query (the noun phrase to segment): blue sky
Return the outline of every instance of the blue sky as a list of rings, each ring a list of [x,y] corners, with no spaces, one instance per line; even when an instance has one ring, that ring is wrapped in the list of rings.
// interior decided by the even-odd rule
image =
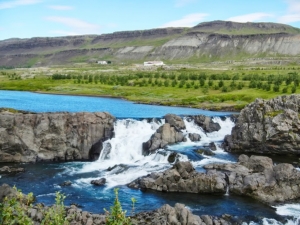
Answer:
[[[239,22],[275,22],[288,24],[300,28],[300,0],[215,0],[211,1],[205,0],[111,0],[10,0],[0,0],[0,40],[11,38],[47,37],[73,35],[111,33],[116,31],[135,30],[140,30],[165,27],[191,27],[201,22],[217,20],[227,20]]]

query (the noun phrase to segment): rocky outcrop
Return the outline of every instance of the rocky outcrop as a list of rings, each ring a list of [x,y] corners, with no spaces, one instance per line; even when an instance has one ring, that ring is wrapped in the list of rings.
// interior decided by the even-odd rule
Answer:
[[[140,213],[132,217],[132,223],[138,225],[163,225],[167,224],[194,225],[211,225],[215,224],[225,225],[234,224],[234,219],[229,215],[222,215],[222,217],[211,216],[207,215],[200,215],[202,216],[195,215],[182,204],[177,203],[173,208],[167,204],[156,210],[150,212],[146,212]]]
[[[114,136],[114,118],[111,114],[101,112],[95,113],[68,113],[64,112],[60,113],[40,113],[36,114],[30,113],[22,113],[0,112],[0,162],[25,162],[48,161],[92,160],[97,160],[102,149],[102,142]]]
[[[300,124],[299,115],[300,95],[291,95],[287,96],[280,96],[270,100],[257,99],[252,103],[245,107],[240,113],[235,125],[232,130],[231,135],[226,136],[223,145],[226,151],[231,152],[247,152],[269,154],[300,154]]]
[[[173,114],[168,114],[164,117],[166,121],[167,122],[156,130],[156,131],[151,137],[148,141],[143,143],[143,155],[148,155],[154,152],[155,150],[166,147],[167,145],[185,141],[186,139],[181,131],[183,129],[185,129],[185,125],[183,120],[180,117]]]
[[[0,174],[14,173],[18,173],[23,172],[26,170],[23,168],[17,168],[6,166],[2,166],[4,167],[0,167]]]
[[[283,202],[300,198],[300,171],[296,170],[291,164],[283,163],[276,165],[275,166],[270,158],[261,156],[253,156],[249,157],[245,155],[241,155],[239,158],[239,162],[235,164],[214,164],[206,165],[205,168],[211,170],[223,171],[228,177],[229,191],[236,194],[249,196],[265,203],[271,204],[279,202]]]
[[[159,191],[172,192],[178,192],[201,193],[225,193],[227,184],[225,178],[225,174],[220,172],[214,171],[209,171],[206,173],[200,173],[196,172],[191,163],[188,161],[186,162],[178,162],[171,168],[163,172],[156,173],[155,172],[131,182],[128,186],[133,188],[150,189]]]
[[[189,117],[194,120],[195,124],[196,124],[202,128],[206,133],[208,133],[220,130],[221,128],[219,124],[213,121],[212,117],[208,117],[203,115],[199,115],[195,116]]]
[[[152,173],[144,177],[139,178],[127,185],[133,188],[150,189],[158,191],[173,192],[206,193],[224,193],[227,191],[234,194],[248,196],[268,204],[272,204],[278,202],[283,202],[300,198],[300,171],[296,170],[291,164],[282,163],[275,166],[270,158],[261,156],[253,156],[249,157],[245,155],[240,155],[238,163],[218,164],[209,164],[204,167],[208,171],[204,173],[195,172],[195,170],[190,162],[178,162],[171,168],[163,172],[157,173]]]

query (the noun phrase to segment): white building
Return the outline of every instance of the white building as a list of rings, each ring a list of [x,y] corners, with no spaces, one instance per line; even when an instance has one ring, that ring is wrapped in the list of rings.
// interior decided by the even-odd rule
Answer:
[[[108,61],[99,61],[96,63],[104,65],[109,63],[106,62]]]
[[[144,62],[144,66],[159,66],[166,65],[161,61],[147,61],[149,62]]]

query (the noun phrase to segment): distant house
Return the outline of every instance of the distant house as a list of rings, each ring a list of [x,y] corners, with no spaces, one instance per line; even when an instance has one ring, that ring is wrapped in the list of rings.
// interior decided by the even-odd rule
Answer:
[[[99,64],[105,65],[109,63],[106,61],[97,61],[98,65]]]
[[[149,62],[144,62],[144,66],[159,66],[166,65],[161,61],[147,61]]]

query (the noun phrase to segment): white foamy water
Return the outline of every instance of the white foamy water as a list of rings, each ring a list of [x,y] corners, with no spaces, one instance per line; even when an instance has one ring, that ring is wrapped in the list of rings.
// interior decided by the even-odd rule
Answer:
[[[300,216],[296,217],[292,218],[294,219],[288,219],[284,222],[276,221],[278,220],[266,218],[262,219],[261,223],[250,222],[249,225],[262,225],[260,224],[265,225],[299,225],[300,223]],[[242,225],[248,225],[247,223],[243,223]]]
[[[91,180],[102,177],[106,178],[106,187],[112,187],[118,185],[123,185],[128,183],[139,177],[144,176],[150,173],[167,169],[171,166],[167,159],[170,153],[157,151],[156,153],[148,156],[143,156],[142,151],[142,144],[150,139],[152,135],[165,121],[148,122],[147,120],[140,121],[131,119],[117,120],[114,127],[115,137],[110,140],[106,141],[98,161],[86,164],[78,173],[85,173],[99,170],[99,177],[87,178],[77,180],[76,182],[82,184],[89,184]],[[107,171],[108,168],[113,168],[115,165],[116,167],[110,171]],[[183,156],[181,156],[182,160],[188,160]]]
[[[286,216],[290,216],[299,215],[299,218],[297,219],[300,219],[300,204],[286,204],[279,206],[275,206],[276,210],[276,213],[280,215]]]
[[[168,157],[171,151],[159,150],[155,153],[148,156],[143,156],[142,151],[142,144],[150,139],[150,138],[160,126],[164,124],[164,120],[152,122],[145,120],[124,119],[122,120],[117,120],[114,127],[115,137],[103,143],[103,149],[99,158],[96,162],[89,163],[85,163],[81,169],[72,169],[69,173],[87,173],[97,171],[99,171],[99,175],[94,177],[82,178],[75,181],[78,186],[90,185],[91,180],[102,178],[106,178],[106,187],[110,188],[117,185],[123,185],[128,183],[139,177],[144,176],[152,172],[157,172],[162,171],[173,166],[167,161]],[[211,142],[223,140],[224,136],[230,133],[234,123],[228,118],[222,120],[219,118],[214,118],[214,122],[218,122],[222,128],[218,131],[209,134],[205,134],[202,129],[196,125],[193,121],[189,122],[184,120],[186,125],[185,136],[189,133],[197,133],[202,137],[200,142],[183,142],[171,147],[178,148],[178,149],[194,145],[205,145]],[[212,157],[205,157],[204,160],[193,162],[194,166],[204,165],[213,162],[230,162],[227,160]],[[218,145],[216,154],[227,154]],[[187,161],[188,157],[182,154],[178,154],[181,161]]]
[[[219,124],[221,128],[219,131],[217,131],[209,133],[206,134],[201,127],[200,127],[193,122],[195,121],[189,121],[185,119],[184,120],[186,127],[186,132],[189,133],[195,133],[200,134],[201,138],[201,142],[200,140],[199,144],[207,144],[211,142],[216,142],[223,141],[223,140],[225,136],[226,135],[230,134],[232,129],[234,125],[234,122],[229,118],[228,117],[224,120],[223,120],[219,117],[214,117],[213,120],[213,122],[219,123]]]

